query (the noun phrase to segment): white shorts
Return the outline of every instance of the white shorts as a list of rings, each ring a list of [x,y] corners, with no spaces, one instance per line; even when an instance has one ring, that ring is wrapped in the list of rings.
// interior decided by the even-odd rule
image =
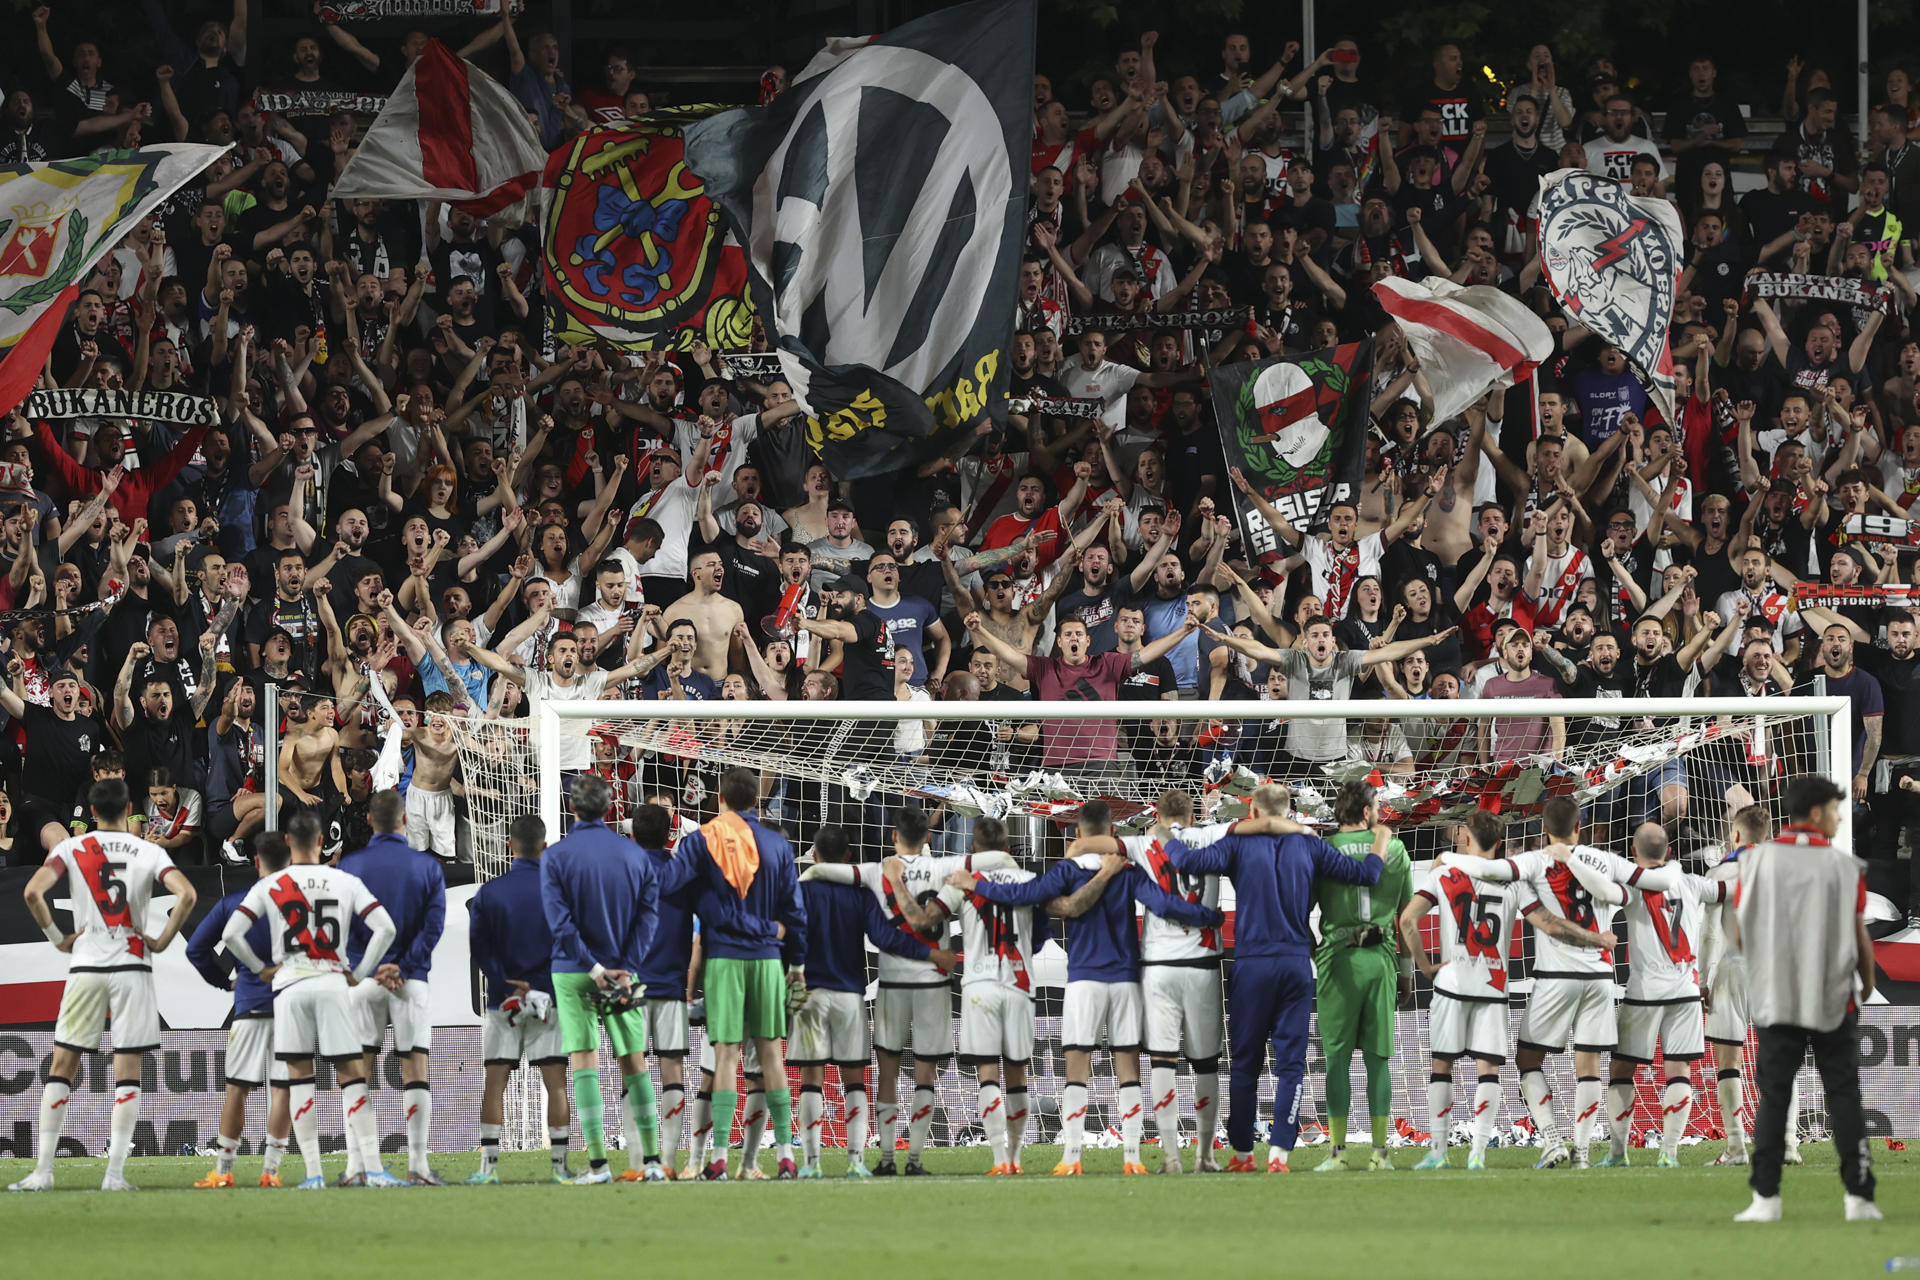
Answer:
[[[1145,1044],[1150,1055],[1169,1057],[1180,1054],[1184,1036],[1185,1056],[1191,1061],[1217,1060],[1220,1056],[1223,1038],[1222,974],[1220,969],[1164,965],[1145,965],[1142,971],[1141,989],[1144,1008]]]
[[[55,1044],[83,1052],[96,1052],[110,1020],[113,1053],[151,1052],[160,1048],[160,1025],[151,970],[131,969],[70,972],[65,983],[55,1029]]]
[[[523,1011],[509,1012],[493,1008],[487,1011],[482,1033],[482,1058],[485,1065],[505,1064],[517,1068],[523,1057],[531,1065],[566,1062],[567,1056],[563,1050],[557,1009],[546,1019],[533,1018]]]
[[[1722,961],[1716,973],[1711,996],[1711,1006],[1705,1017],[1704,1035],[1706,1040],[1716,1043],[1745,1047],[1749,1026],[1745,966],[1731,957]]]
[[[1617,1041],[1617,1025],[1611,983],[1603,978],[1592,979],[1542,978],[1536,980],[1524,1014],[1517,1041],[1523,1046],[1551,1052],[1562,1052],[1571,1045],[1577,1051],[1612,1051]]]
[[[410,786],[405,799],[406,838],[412,848],[433,853],[446,860],[453,860],[456,855],[455,835],[456,813],[452,794],[449,790],[432,791],[416,786]]]
[[[1140,983],[1133,982],[1070,981],[1067,985],[1063,1004],[1061,1045],[1064,1050],[1090,1051],[1102,1045],[1113,1051],[1138,1050],[1142,1047],[1143,1025],[1143,1003]]]
[[[898,1057],[910,1049],[916,1060],[941,1061],[955,1052],[950,992],[946,985],[922,987],[886,987],[879,987],[874,1006],[874,1046],[881,1051]]]
[[[1637,1004],[1630,1000],[1623,1002],[1618,1015],[1618,1043],[1614,1057],[1638,1064],[1651,1064],[1655,1059],[1656,1037],[1665,1061],[1687,1061],[1703,1057],[1705,1052],[1704,1027],[1700,1001],[1693,999],[1673,1003]]]
[[[399,1054],[426,1053],[431,1049],[432,1025],[427,982],[416,979],[404,980],[400,991],[392,992],[369,978],[351,989],[351,1006],[361,1046],[367,1052],[376,1054],[383,1044],[388,1026],[394,1030],[394,1051]]]
[[[793,1017],[789,1033],[786,1061],[795,1066],[818,1066],[830,1063],[864,1066],[870,1055],[867,1018],[864,998],[860,993],[825,990],[812,990],[806,1003]]]
[[[742,1065],[741,1070],[746,1076],[759,1076],[761,1073],[756,1042],[750,1038],[743,1043]],[[701,1071],[711,1074],[715,1071],[715,1056],[712,1041],[703,1037],[701,1051],[698,1058],[698,1066]]]
[[[1458,999],[1444,992],[1435,991],[1430,1005],[1428,1023],[1431,1053],[1433,1057],[1451,1060],[1466,1056],[1501,1064],[1505,1064],[1510,1026],[1509,1005],[1503,1001],[1475,1001]]]
[[[352,991],[342,974],[323,974],[295,982],[275,993],[274,1012],[274,1053],[280,1060],[320,1057],[335,1062],[359,1058],[364,1047],[356,1029],[351,1000]],[[363,981],[361,987],[374,985]]]
[[[660,1058],[685,1057],[690,1042],[688,1005],[684,1000],[661,998],[646,998],[644,1002],[646,1017],[646,1042],[648,1051]]]
[[[1014,1065],[1028,1063],[1033,1055],[1035,1033],[1033,1003],[1030,995],[999,983],[979,982],[962,987],[959,1039],[959,1061],[965,1065],[978,1066],[1003,1062]]]
[[[274,1056],[274,1021],[270,1015],[239,1018],[230,1025],[228,1044],[225,1057],[225,1083],[254,1087],[269,1083],[285,1084],[288,1078],[285,1064]]]

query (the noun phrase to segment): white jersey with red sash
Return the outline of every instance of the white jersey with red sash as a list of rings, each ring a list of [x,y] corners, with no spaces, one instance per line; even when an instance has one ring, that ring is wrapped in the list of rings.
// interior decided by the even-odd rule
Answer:
[[[1557,627],[1566,609],[1575,601],[1581,581],[1594,577],[1591,559],[1583,549],[1570,546],[1565,554],[1558,556],[1549,554],[1544,557],[1539,598],[1535,614],[1535,625],[1543,627]],[[1529,557],[1529,577],[1533,567]]]
[[[1344,548],[1337,548],[1329,541],[1310,536],[1302,541],[1300,552],[1312,573],[1312,592],[1321,598],[1323,616],[1337,621],[1344,618],[1354,585],[1363,576],[1378,576],[1386,545],[1382,534],[1376,533]]]
[[[957,915],[962,922],[963,946],[967,961],[962,974],[962,986],[995,985],[1032,995],[1037,984],[1034,961],[1037,948],[1033,932],[1033,908],[994,903],[981,896],[945,885],[938,896],[950,915]],[[1003,866],[978,872],[980,878],[1003,884],[1025,883],[1035,878],[1029,870]]]
[[[1141,931],[1142,961],[1149,964],[1193,964],[1219,961],[1223,948],[1223,932],[1215,927],[1192,928],[1146,912]],[[1122,837],[1120,842],[1129,859],[1142,868],[1162,890],[1190,902],[1216,908],[1219,898],[1219,876],[1176,871],[1172,866],[1161,841],[1149,835]],[[1230,824],[1221,823],[1195,828],[1175,828],[1174,837],[1191,849],[1210,845],[1229,833]]]
[[[1699,997],[1698,957],[1705,907],[1725,901],[1728,883],[1688,875],[1673,889],[1664,892],[1630,891],[1624,911],[1628,929],[1629,978],[1625,997],[1632,1002],[1662,1003],[1689,1000]]]

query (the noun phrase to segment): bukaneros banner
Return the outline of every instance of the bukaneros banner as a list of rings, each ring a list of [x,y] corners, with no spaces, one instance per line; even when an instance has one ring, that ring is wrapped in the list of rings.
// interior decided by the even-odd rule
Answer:
[[[30,419],[44,420],[83,417],[111,417],[132,418],[182,427],[213,426],[221,421],[218,403],[211,398],[184,393],[147,390],[73,388],[35,391],[21,403],[20,412]]]
[[[1119,331],[1152,330],[1223,330],[1244,326],[1252,317],[1251,307],[1171,312],[1120,312],[1079,315],[1069,319],[1066,330],[1070,336],[1094,329],[1109,334]]]
[[[720,109],[709,106],[659,113],[644,120],[606,124],[576,135],[549,156],[541,182],[548,192],[543,257],[552,332],[558,341],[573,344],[606,342],[624,350],[687,349],[699,343],[719,352],[744,351],[753,336],[754,314],[746,298],[748,270],[739,242],[729,233],[709,185],[688,167],[684,128]],[[778,376],[777,357],[760,355],[749,377]]]
[[[747,252],[751,295],[798,400],[810,413],[809,437],[836,475],[852,479],[881,474],[940,450],[943,434],[1002,416],[1021,247],[1025,236],[1025,186],[1031,138],[1035,0],[977,0],[932,13],[877,37],[832,40],[784,92],[766,106],[730,111],[688,129],[687,162],[706,182]]]
[[[503,0],[325,0],[313,10],[322,23],[333,25],[351,22],[412,21],[440,18],[449,20],[486,16],[496,16],[501,12]],[[508,11],[516,15],[522,11],[522,0],[505,0]]]
[[[1227,364],[1210,371],[1209,381],[1226,462],[1243,471],[1251,486],[1295,528],[1310,527],[1336,500],[1351,500],[1363,478],[1373,349],[1371,340],[1261,361]],[[1236,486],[1232,492],[1241,527],[1253,554],[1263,562],[1284,558],[1287,551],[1261,512]]]
[[[1849,278],[1793,272],[1752,273],[1745,278],[1743,301],[1750,304],[1756,298],[1806,299],[1841,303],[1864,310],[1892,313],[1893,293],[1892,288],[1878,288],[1867,282]]]
[[[1676,296],[1684,234],[1674,206],[1664,199],[1634,197],[1623,183],[1582,170],[1561,169],[1542,178],[1539,201],[1540,260],[1551,292],[1570,316],[1605,342],[1619,349],[1666,421],[1675,421],[1674,382],[1668,334]]]

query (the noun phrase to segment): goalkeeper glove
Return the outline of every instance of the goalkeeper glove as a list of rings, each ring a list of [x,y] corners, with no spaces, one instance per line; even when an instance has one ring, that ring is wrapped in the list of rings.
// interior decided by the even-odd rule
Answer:
[[[806,1004],[810,996],[803,972],[796,970],[787,976],[786,1011],[788,1016],[792,1017]]]

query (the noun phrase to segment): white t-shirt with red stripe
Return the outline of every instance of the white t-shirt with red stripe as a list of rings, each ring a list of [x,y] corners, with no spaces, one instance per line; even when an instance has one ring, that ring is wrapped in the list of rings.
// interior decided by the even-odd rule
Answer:
[[[363,919],[382,906],[360,878],[331,866],[298,864],[259,879],[236,910],[252,921],[267,920],[271,939],[271,964],[278,966],[272,982],[276,992],[301,980],[331,974],[348,974],[352,969],[346,958],[346,942],[354,919]]]
[[[101,830],[63,840],[46,855],[43,865],[64,874],[77,937],[72,950],[70,972],[152,969],[144,938],[150,904],[156,887],[175,866],[165,850],[131,833]]]

